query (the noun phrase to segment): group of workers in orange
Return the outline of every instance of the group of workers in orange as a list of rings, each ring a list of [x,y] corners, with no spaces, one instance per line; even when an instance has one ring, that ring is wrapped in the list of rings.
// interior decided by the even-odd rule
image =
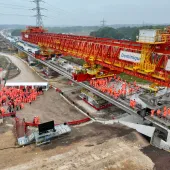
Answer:
[[[140,90],[140,88],[136,83],[136,81],[132,84],[122,80],[121,78],[116,76],[115,74],[113,78],[111,77],[106,78],[102,79],[94,79],[90,80],[90,85],[101,91],[105,93],[108,93],[110,96],[116,98],[114,99],[118,99],[121,95],[125,96],[127,95],[131,95],[135,93]],[[130,100],[130,107],[135,108],[136,104],[135,98],[134,100]],[[114,84],[111,84],[111,80],[114,79],[117,87],[119,83],[121,88],[120,88],[117,90]]]
[[[164,105],[163,110],[157,109],[159,110],[155,110],[153,109],[152,108],[151,113],[152,118],[154,115],[159,116],[167,117],[165,116],[169,115],[170,117],[170,108],[168,108],[165,106]]]
[[[0,94],[0,112],[1,114],[5,114],[7,111],[8,110],[8,113],[14,112],[24,108],[24,103],[29,103],[31,106],[32,101],[35,101],[38,95],[42,94],[42,91],[36,90],[38,89],[33,89],[29,87],[21,89],[16,88],[12,87],[9,88],[5,87],[1,87]],[[5,109],[6,107],[7,109]]]

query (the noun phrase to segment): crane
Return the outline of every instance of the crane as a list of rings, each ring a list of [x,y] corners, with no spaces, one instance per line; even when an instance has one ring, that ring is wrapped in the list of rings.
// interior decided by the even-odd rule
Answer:
[[[22,32],[22,40],[48,48],[54,50],[58,54],[60,53],[66,56],[69,55],[74,57],[83,59],[85,62],[85,67],[88,75],[97,77],[101,71],[101,70],[105,70],[105,76],[111,76],[115,72],[122,72],[132,76],[135,76],[152,82],[161,86],[170,87],[170,27],[168,27],[164,30],[140,30],[138,41],[118,40],[106,38],[99,38],[88,36],[81,36],[61,34],[50,33],[42,27],[33,27],[29,26],[27,29]]]

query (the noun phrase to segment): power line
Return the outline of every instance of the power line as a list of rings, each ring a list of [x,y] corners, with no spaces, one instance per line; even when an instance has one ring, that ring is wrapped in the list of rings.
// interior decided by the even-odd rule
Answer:
[[[31,10],[35,10],[36,11],[36,15],[33,16],[36,17],[36,26],[43,26],[43,24],[42,17],[45,16],[41,14],[41,10],[47,10],[45,8],[41,8],[40,6],[40,2],[44,2],[41,0],[33,0],[32,3],[33,1],[36,5],[36,7]]]
[[[69,15],[70,12],[60,8],[55,7],[47,2],[44,3],[50,6],[50,7],[56,10],[59,10],[65,13],[68,13]]]
[[[16,7],[4,6],[4,5],[0,3],[0,7],[1,6],[4,8],[15,9],[19,10],[17,9],[24,10],[30,10],[27,8],[20,7]]]
[[[0,13],[0,15],[15,16],[28,16],[31,17],[28,15],[16,14],[8,14]]]
[[[41,26],[43,25],[42,18],[46,16],[42,15],[41,10],[47,10],[44,8],[40,7],[40,2],[43,2],[49,6],[47,7],[51,9],[50,11],[53,13],[53,16],[47,16],[48,19],[53,19],[57,20],[58,18],[58,14],[60,15],[62,12],[62,16],[64,14],[68,15],[68,14],[72,13],[72,12],[59,8],[55,7],[54,5],[50,4],[47,2],[42,1],[44,0],[33,0],[30,2],[34,2],[36,5],[36,7],[30,10],[34,10],[36,11],[36,15],[33,16],[36,17],[36,24],[37,26]],[[15,5],[7,3],[1,3],[1,0],[0,2],[0,6],[4,7],[5,8],[14,9],[25,10],[29,10],[31,9],[27,6],[17,5],[15,3]],[[28,16],[30,15],[14,14],[8,14],[0,13],[0,15],[13,16]],[[54,14],[55,12],[59,13],[56,15]]]
[[[52,12],[53,16],[48,16],[49,19],[55,18],[53,19],[60,20],[58,19],[59,15],[64,15],[69,17],[69,18],[74,20],[75,18],[70,15],[75,13],[73,11],[69,11],[61,8],[56,7],[56,6],[51,4],[48,2],[44,2],[44,4],[48,5],[47,9],[50,9],[50,12]],[[57,13],[57,15],[54,14]]]
[[[3,3],[0,2],[1,5],[10,6],[14,7],[13,6],[15,7],[26,8],[26,6],[16,5]]]
[[[42,17],[46,17],[45,16],[41,14],[41,10],[47,10],[44,8],[40,7],[40,2],[44,2],[44,4],[48,5],[47,9],[50,8],[50,10],[53,14],[55,16],[47,16],[48,19],[53,19],[57,20],[59,14],[60,15],[64,15],[62,14],[69,15],[70,15],[71,12],[60,8],[58,8],[51,4],[47,2],[45,2],[42,0],[33,0],[30,2],[34,2],[36,5],[36,7],[30,10],[35,10],[36,12],[36,15],[33,16],[36,17],[36,25],[39,25],[38,21],[38,11],[37,11],[39,9],[40,10],[41,22],[40,22],[41,24],[40,25],[42,25]],[[0,2],[0,6],[4,7],[5,8],[14,9],[25,10],[29,10],[31,9],[27,6],[17,5],[16,4],[14,5],[10,3],[1,3],[1,0]],[[37,1],[39,1],[39,8],[37,9]],[[14,14],[16,16],[24,16],[26,15]],[[0,14],[1,15],[14,15],[12,14]],[[57,15],[54,14],[57,13]]]

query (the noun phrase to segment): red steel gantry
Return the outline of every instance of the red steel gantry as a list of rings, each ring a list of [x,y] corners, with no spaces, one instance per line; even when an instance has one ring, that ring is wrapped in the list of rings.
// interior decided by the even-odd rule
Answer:
[[[41,27],[27,27],[27,30],[22,32],[22,39],[25,41],[45,47],[51,49],[55,50],[56,53],[60,53],[64,55],[68,55],[83,59],[88,67],[88,73],[92,75],[97,74],[97,71],[95,71],[96,65],[99,65],[110,70],[110,71],[115,70],[121,72],[147,80],[159,85],[164,86],[170,87],[170,69],[167,69],[167,64],[170,63],[170,27],[168,27],[163,31],[157,30],[154,36],[151,36],[152,40],[148,39],[148,37],[140,37],[138,42],[129,41],[125,40],[119,40],[104,38],[98,38],[87,36],[82,36],[59,34],[49,33]],[[132,60],[124,59],[120,57],[123,52],[124,57],[126,58],[126,54],[130,55],[131,54],[140,55],[140,58],[138,62],[135,61],[137,58],[133,61]]]

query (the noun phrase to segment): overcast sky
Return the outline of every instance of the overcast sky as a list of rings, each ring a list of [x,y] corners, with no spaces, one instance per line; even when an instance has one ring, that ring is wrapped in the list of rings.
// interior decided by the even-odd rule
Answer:
[[[104,18],[107,22],[106,25],[119,24],[142,24],[143,22],[147,24],[165,24],[170,23],[170,0],[44,0],[46,3],[41,3],[43,7],[48,9],[41,12],[48,17],[43,18],[44,24],[46,26],[59,26],[90,25],[101,25],[100,21]],[[0,0],[0,24],[27,24],[25,25],[35,24],[35,18],[31,17],[36,12],[34,11],[28,10],[36,6],[34,3],[30,2],[30,0]]]

